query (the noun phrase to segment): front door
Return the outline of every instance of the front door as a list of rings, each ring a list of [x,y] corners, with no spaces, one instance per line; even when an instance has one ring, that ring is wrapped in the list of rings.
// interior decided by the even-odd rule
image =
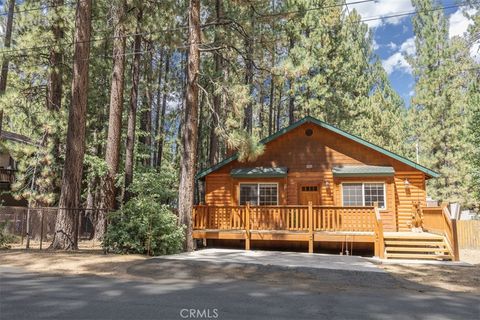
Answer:
[[[312,185],[314,184],[310,185],[301,185],[300,187],[299,194],[300,204],[303,205],[308,205],[309,202],[312,202],[313,205],[321,205],[320,190],[318,185]]]

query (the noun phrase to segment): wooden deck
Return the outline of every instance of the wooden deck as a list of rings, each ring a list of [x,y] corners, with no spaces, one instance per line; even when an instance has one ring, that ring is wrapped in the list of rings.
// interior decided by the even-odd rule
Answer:
[[[311,204],[305,206],[195,206],[193,213],[193,235],[194,239],[245,240],[245,249],[250,250],[250,241],[303,241],[308,242],[309,252],[313,252],[314,242],[351,242],[374,243],[375,256],[382,258],[398,258],[458,260],[458,246],[456,238],[455,222],[450,220],[444,207],[432,208],[419,208],[412,220],[423,228],[424,232],[385,232],[378,207],[357,207],[315,206]]]
[[[350,207],[318,206],[310,205],[304,206],[195,206],[193,214],[193,237],[197,239],[212,239],[245,240],[245,248],[250,250],[250,241],[260,240],[273,241],[306,241],[309,245],[309,252],[313,252],[314,242],[363,242],[378,243],[379,235],[380,216],[375,207]]]

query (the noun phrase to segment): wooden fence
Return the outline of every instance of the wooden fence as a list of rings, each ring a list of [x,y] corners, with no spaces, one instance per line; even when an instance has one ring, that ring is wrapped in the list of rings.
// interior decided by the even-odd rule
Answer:
[[[480,249],[480,220],[458,220],[457,223],[457,231],[459,246],[462,249]]]

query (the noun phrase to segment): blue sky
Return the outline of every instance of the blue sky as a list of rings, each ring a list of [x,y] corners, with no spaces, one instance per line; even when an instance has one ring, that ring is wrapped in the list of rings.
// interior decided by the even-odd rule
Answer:
[[[405,17],[387,18],[369,21],[367,22],[372,30],[374,38],[375,52],[380,58],[385,69],[389,75],[392,85],[403,98],[408,106],[410,99],[414,92],[414,79],[411,73],[411,69],[405,57],[411,55],[415,55],[415,44],[411,16],[403,16]],[[353,4],[359,0],[348,0],[347,3],[350,10],[355,9],[359,12],[363,19],[382,17],[386,17],[397,14],[415,11],[410,0],[380,0],[372,2]],[[444,10],[449,20],[449,36],[463,36],[472,21],[464,15],[465,11],[472,15],[475,11],[467,7],[458,7]],[[471,54],[476,60],[480,62],[479,43],[475,43],[471,49]],[[457,4],[459,1],[443,0],[438,2],[443,6],[451,6]]]

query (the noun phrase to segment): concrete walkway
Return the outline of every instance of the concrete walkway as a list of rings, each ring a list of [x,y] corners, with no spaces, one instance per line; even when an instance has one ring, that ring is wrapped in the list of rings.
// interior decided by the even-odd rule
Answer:
[[[154,258],[164,260],[178,260],[201,261],[216,263],[226,263],[247,264],[288,267],[296,268],[340,270],[364,272],[373,272],[384,273],[385,271],[379,268],[369,259],[357,256],[346,256],[323,254],[315,254],[271,251],[263,251],[251,250],[251,251],[227,249],[205,249],[192,252]]]

